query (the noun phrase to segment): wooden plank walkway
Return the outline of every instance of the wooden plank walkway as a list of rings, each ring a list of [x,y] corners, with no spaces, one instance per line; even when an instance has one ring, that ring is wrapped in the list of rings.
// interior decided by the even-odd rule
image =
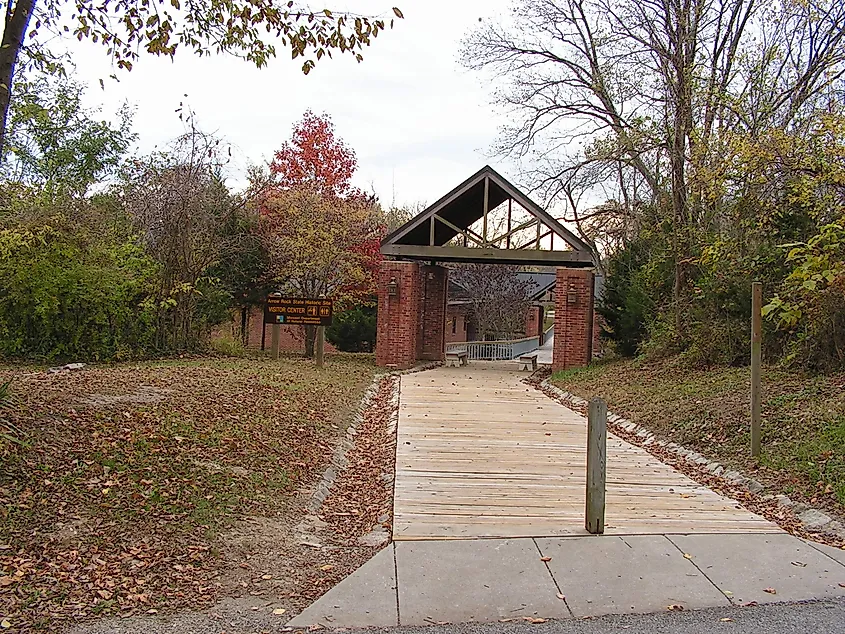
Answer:
[[[526,375],[515,372],[516,365],[472,362],[467,367],[438,369],[401,376],[394,510],[394,540],[584,535],[586,424],[585,418],[521,382]],[[719,533],[764,533],[781,532],[776,525],[690,479],[643,450],[609,434],[606,534]]]

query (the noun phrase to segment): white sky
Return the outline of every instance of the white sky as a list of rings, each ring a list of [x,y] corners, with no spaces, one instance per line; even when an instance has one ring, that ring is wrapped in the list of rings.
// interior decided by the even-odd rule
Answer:
[[[117,71],[120,83],[107,79],[114,72],[101,46],[73,41],[67,43],[76,65],[76,78],[90,85],[87,97],[91,105],[103,104],[103,115],[110,115],[124,100],[137,107],[134,129],[139,135],[139,151],[146,152],[178,135],[183,128],[174,111],[183,100],[195,110],[203,130],[217,132],[233,145],[236,176],[241,178],[246,165],[269,160],[307,108],[332,115],[338,134],[355,150],[358,159],[357,186],[375,190],[383,204],[398,203],[432,202],[489,162],[506,177],[516,176],[513,167],[488,157],[502,119],[489,104],[491,89],[482,85],[482,77],[463,69],[457,61],[460,38],[478,23],[478,19],[505,15],[509,0],[355,0],[351,2],[326,0],[325,7],[389,16],[394,3],[402,9],[406,19],[397,21],[394,29],[381,33],[359,63],[343,57],[321,60],[307,78],[300,72],[301,61],[291,61],[287,47],[261,71],[247,62],[226,56],[197,58],[187,51],[179,51],[174,61],[143,55],[131,72]],[[105,91],[99,89],[99,78],[105,80]]]

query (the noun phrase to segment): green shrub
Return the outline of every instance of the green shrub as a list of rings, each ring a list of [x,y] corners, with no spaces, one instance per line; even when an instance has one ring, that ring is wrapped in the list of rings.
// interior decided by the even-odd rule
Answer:
[[[242,341],[229,335],[223,335],[212,340],[211,347],[214,351],[222,355],[233,357],[242,357],[246,355],[246,350]]]
[[[377,313],[374,307],[359,306],[352,309],[340,312],[334,316],[332,325],[326,329],[326,338],[338,349],[345,352],[371,352],[375,350],[377,319]]]
[[[71,231],[59,226],[61,219],[54,219],[53,223],[30,228],[0,230],[0,356],[16,358],[60,359],[120,359],[134,356],[148,349],[154,337],[154,318],[146,299],[156,268],[139,246],[130,241],[115,243]]]
[[[645,277],[649,254],[644,245],[636,242],[628,245],[613,256],[608,263],[603,296],[596,309],[604,319],[603,337],[611,341],[619,354],[630,357],[636,355],[641,344],[648,332],[649,317],[654,308],[654,301],[650,296]]]

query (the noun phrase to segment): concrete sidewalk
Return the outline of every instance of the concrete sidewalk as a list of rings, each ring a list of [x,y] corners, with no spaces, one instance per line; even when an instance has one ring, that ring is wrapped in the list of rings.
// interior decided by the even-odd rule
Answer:
[[[684,535],[652,535],[420,541],[394,542],[290,622],[290,626],[359,627],[495,621],[525,618],[577,618],[600,615],[665,611],[668,606],[679,605],[686,609],[831,598],[845,596],[845,552],[783,534]]]

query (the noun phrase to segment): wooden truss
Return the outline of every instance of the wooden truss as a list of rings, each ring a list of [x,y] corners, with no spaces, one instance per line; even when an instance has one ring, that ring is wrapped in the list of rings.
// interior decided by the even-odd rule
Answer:
[[[579,266],[593,265],[592,253],[584,242],[490,167],[485,167],[383,240],[381,250],[382,254],[398,258],[451,261],[505,262],[510,263]],[[507,223],[504,233],[494,234],[491,230],[489,219],[490,211],[507,201]],[[521,206],[531,217],[513,226],[513,202]],[[469,228],[481,219],[481,234]],[[549,238],[550,249],[541,249],[541,242]],[[526,241],[525,233],[534,229],[533,235]],[[560,250],[555,250],[555,236],[559,239]]]

